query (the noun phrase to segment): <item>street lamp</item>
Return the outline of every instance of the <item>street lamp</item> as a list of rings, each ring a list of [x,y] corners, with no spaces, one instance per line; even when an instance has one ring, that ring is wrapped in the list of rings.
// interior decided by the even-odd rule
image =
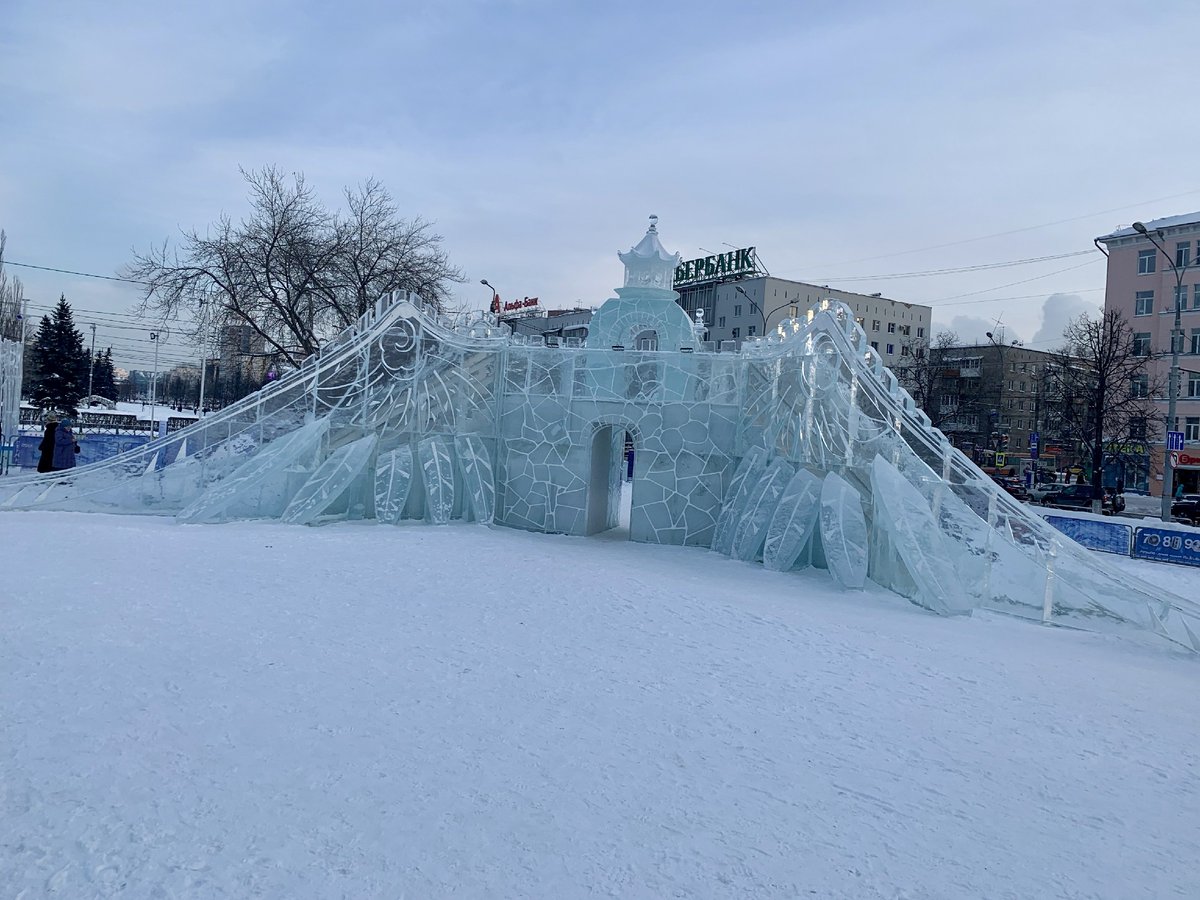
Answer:
[[[492,312],[496,315],[498,323],[501,311],[499,295],[495,288],[491,285],[487,279],[481,279],[480,283],[491,290],[493,296],[491,308]]]
[[[151,386],[151,414],[150,418],[151,430],[151,440],[153,437],[155,426],[156,388],[158,369],[159,332],[150,332],[150,339],[154,344],[154,367]]]
[[[765,335],[767,328],[767,318],[763,311],[744,289],[739,285],[735,283],[734,289],[737,293],[741,294],[760,315],[763,319],[763,334]]]
[[[1168,389],[1168,408],[1165,427],[1168,433],[1176,429],[1176,414],[1180,369],[1179,355],[1182,338],[1181,318],[1182,280],[1188,265],[1180,267],[1158,240],[1166,236],[1161,228],[1150,232],[1142,222],[1134,222],[1132,226],[1134,230],[1150,240],[1166,259],[1175,277],[1176,283],[1174,302],[1174,321],[1171,333],[1171,364]],[[1167,444],[1169,439],[1164,435],[1164,464],[1163,487],[1161,499],[1161,519],[1165,522],[1171,522],[1171,507],[1174,488],[1174,469]]]

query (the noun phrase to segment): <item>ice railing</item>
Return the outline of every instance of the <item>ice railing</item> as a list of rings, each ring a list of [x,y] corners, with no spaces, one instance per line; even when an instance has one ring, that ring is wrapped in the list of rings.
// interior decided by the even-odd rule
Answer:
[[[1200,604],[1146,587],[1066,537],[1007,494],[933,426],[874,349],[848,307],[831,300],[818,303],[802,321],[788,320],[769,336],[744,346],[747,390],[742,453],[755,444],[815,468],[839,472],[859,487],[866,504],[872,504],[868,470],[877,454],[890,461],[925,498],[952,550],[956,573],[980,606],[1048,623],[1075,624],[1095,630],[1127,621],[1195,650],[1200,650]],[[792,369],[810,367],[808,389],[787,394],[786,357],[796,357]]]

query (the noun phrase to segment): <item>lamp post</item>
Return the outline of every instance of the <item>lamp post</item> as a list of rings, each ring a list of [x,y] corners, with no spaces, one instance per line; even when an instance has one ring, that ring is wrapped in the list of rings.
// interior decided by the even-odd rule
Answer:
[[[154,367],[151,386],[151,414],[150,418],[152,437],[155,429],[156,385],[158,370],[159,332],[150,332],[150,339],[154,344]]]
[[[487,279],[481,279],[480,283],[490,289],[493,295],[491,309],[495,315],[498,323],[500,318],[501,309],[499,295],[495,288],[491,285]]]
[[[90,357],[88,395],[88,405],[91,406],[91,399],[93,392],[95,354],[96,324],[90,324],[92,335]]]
[[[1150,232],[1142,222],[1134,222],[1132,226],[1134,230],[1150,240],[1168,262],[1175,277],[1176,283],[1174,302],[1174,319],[1171,335],[1171,363],[1168,388],[1168,409],[1166,419],[1166,431],[1170,432],[1176,429],[1176,413],[1180,368],[1179,357],[1182,334],[1181,319],[1182,279],[1188,265],[1180,267],[1158,240],[1165,236],[1161,228]],[[1168,439],[1164,435],[1164,470],[1160,512],[1162,521],[1170,523],[1172,498],[1174,490],[1174,469],[1167,444]]]

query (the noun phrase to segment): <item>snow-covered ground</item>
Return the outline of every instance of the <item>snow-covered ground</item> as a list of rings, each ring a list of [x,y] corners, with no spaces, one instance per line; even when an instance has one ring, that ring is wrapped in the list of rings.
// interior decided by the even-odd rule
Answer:
[[[182,527],[167,519],[7,512],[0,524],[0,897],[518,897],[1123,898],[1200,896],[1200,659],[1117,637],[1038,627],[992,615],[940,620],[883,591],[840,593],[821,572],[779,574],[696,550],[541,535],[467,525],[388,527],[359,522],[317,529],[262,523]],[[1200,572],[1121,559],[1151,580],[1168,575],[1197,595]]]

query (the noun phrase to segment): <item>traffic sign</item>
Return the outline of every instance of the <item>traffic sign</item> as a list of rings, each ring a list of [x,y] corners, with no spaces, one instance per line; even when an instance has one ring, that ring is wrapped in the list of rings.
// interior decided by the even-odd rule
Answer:
[[[1179,451],[1170,451],[1169,455],[1170,457],[1170,463],[1172,468],[1178,468],[1180,459],[1180,455]]]
[[[1184,433],[1177,431],[1167,431],[1167,450],[1180,451],[1184,449]]]
[[[1039,432],[1031,432],[1029,435],[1029,440],[1030,448],[1033,449],[1037,448],[1039,444]]]

